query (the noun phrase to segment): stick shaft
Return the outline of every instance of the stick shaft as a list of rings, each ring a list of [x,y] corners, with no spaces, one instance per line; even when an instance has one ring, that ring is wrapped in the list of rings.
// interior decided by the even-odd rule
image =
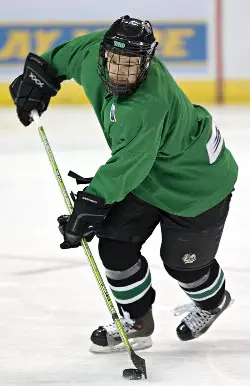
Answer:
[[[135,354],[128,339],[109,294],[95,261],[87,242],[85,238],[81,239],[81,244],[84,250],[97,282],[108,308],[113,320],[114,321],[119,332],[121,338],[135,366],[141,370],[146,375],[145,361],[141,358]],[[32,110],[31,116],[36,124],[38,128],[39,134],[43,143],[49,160],[63,197],[69,213],[70,214],[72,213],[73,207],[69,196],[62,178],[51,148],[44,129],[41,123],[40,118],[37,111]],[[145,368],[145,371],[142,370]]]

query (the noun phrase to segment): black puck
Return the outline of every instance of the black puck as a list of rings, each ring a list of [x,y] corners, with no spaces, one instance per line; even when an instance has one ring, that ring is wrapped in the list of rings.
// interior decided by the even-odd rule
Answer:
[[[132,368],[130,369],[124,369],[123,372],[123,377],[129,380],[138,380],[142,378],[143,372],[138,369]]]

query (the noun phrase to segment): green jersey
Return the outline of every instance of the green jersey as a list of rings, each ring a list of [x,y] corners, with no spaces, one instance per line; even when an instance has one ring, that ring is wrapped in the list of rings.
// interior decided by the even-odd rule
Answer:
[[[64,75],[68,79],[74,78],[77,83],[83,87],[87,96],[95,111],[107,142],[111,150],[111,157],[98,170],[86,191],[104,198],[106,203],[120,202],[130,192],[147,202],[165,211],[180,216],[193,217],[216,205],[232,191],[237,178],[237,165],[229,150],[226,148],[220,132],[208,111],[200,106],[192,104],[178,86],[162,62],[156,56],[152,60],[147,77],[132,95],[124,97],[109,96],[97,72],[100,43],[106,31],[98,31],[77,38],[58,46],[42,56],[57,69],[58,76]]]

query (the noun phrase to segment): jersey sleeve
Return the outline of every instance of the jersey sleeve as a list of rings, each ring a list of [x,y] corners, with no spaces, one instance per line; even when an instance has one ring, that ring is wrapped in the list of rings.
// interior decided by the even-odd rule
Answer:
[[[86,190],[88,192],[104,198],[106,203],[111,203],[118,202],[124,199],[126,195],[140,185],[147,176],[151,169],[155,161],[160,145],[163,122],[155,123],[149,113],[143,118],[140,113],[135,117],[127,110],[128,119],[124,117],[122,122],[129,122],[114,126],[113,130],[117,133],[112,140],[112,156],[105,164],[99,168],[91,183]]]
[[[52,65],[57,71],[57,76],[65,76],[67,80],[74,78],[79,84],[81,81],[81,74],[84,69],[84,61],[91,49],[91,46],[100,42],[104,35],[106,30],[102,30],[97,32],[89,33],[85,35],[81,36],[57,46],[41,55],[44,59]]]

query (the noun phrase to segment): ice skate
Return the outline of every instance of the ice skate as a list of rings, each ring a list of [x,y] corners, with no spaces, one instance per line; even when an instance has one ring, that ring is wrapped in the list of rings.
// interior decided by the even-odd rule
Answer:
[[[132,321],[126,313],[124,313],[124,317],[120,318],[121,323],[125,331],[130,343],[134,350],[142,350],[148,348],[152,346],[152,341],[151,336],[154,330],[154,322],[151,309],[144,316]],[[104,353],[119,352],[127,350],[126,349],[121,339],[118,331],[116,327],[115,323],[113,323],[105,326],[101,326],[97,329],[92,332],[91,339],[92,343],[90,347],[90,351],[96,353]]]
[[[179,325],[176,330],[178,336],[180,340],[185,341],[191,340],[197,338],[206,332],[214,322],[228,307],[232,302],[229,292],[225,291],[224,296],[219,306],[211,311],[203,310],[193,303],[178,307],[174,311],[175,316],[179,315],[185,312],[189,312]]]

